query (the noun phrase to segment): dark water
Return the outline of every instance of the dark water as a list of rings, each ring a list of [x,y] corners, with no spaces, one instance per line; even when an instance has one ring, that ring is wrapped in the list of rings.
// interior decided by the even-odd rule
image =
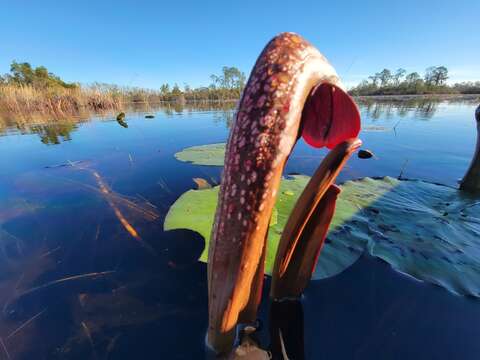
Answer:
[[[79,120],[26,122],[9,120],[0,129],[0,319],[0,359],[206,359],[204,339],[207,322],[206,266],[196,261],[203,249],[204,240],[190,230],[163,232],[163,219],[170,205],[184,192],[194,187],[192,178],[201,177],[214,184],[220,180],[220,168],[193,165],[177,161],[173,155],[185,147],[226,141],[232,117],[232,109],[157,108],[148,110],[156,116],[146,120],[144,111],[126,112],[127,129],[120,125],[113,115]],[[303,333],[305,354],[307,359],[476,359],[480,353],[478,338],[480,319],[480,303],[476,300],[454,295],[444,289],[420,282],[396,272],[380,260],[365,256],[337,277],[311,283],[300,306],[274,310],[276,321],[293,317],[293,344]],[[477,103],[471,102],[374,102],[361,104],[364,130],[361,135],[365,148],[372,150],[377,157],[367,160],[352,158],[339,181],[367,176],[401,176],[455,185],[465,172],[473,152],[476,136],[473,115]],[[324,153],[299,142],[285,171],[312,175]],[[265,326],[261,334],[263,345],[268,345],[268,306],[265,300],[260,313]],[[120,218],[132,225],[134,233],[128,233]]]

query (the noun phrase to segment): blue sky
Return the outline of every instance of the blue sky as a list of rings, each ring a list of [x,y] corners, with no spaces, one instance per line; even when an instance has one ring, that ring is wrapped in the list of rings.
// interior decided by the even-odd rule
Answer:
[[[209,74],[218,73],[223,65],[236,66],[248,74],[257,56],[267,41],[277,33],[284,31],[294,31],[306,37],[328,58],[348,86],[354,85],[371,74],[385,68],[396,69],[400,67],[423,74],[426,67],[433,65],[446,65],[450,71],[451,81],[480,80],[480,35],[479,28],[480,0],[354,1],[252,1],[248,0],[240,1],[132,1],[90,1],[0,0],[0,73],[8,72],[11,60],[28,61],[34,66],[43,65],[66,80],[86,83],[96,81],[132,86],[155,88],[166,82],[197,86],[209,84]]]

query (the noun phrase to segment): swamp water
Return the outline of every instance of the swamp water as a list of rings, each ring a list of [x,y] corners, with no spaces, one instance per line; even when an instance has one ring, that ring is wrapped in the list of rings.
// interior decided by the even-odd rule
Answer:
[[[204,359],[207,318],[206,264],[198,261],[204,250],[205,238],[189,229],[164,230],[164,220],[170,208],[180,196],[191,189],[214,186],[220,182],[221,167],[200,165],[179,161],[174,155],[188,147],[225,142],[233,116],[233,109],[160,107],[127,112],[124,120],[118,122],[114,116],[94,116],[81,120],[28,122],[11,119],[0,124],[0,359]],[[397,272],[386,262],[357,247],[355,261],[338,274],[311,282],[302,301],[303,308],[294,309],[299,338],[303,337],[305,357],[309,359],[397,359],[414,358],[437,359],[476,359],[480,351],[479,341],[480,304],[475,286],[480,284],[479,248],[470,246],[468,253],[471,267],[469,292],[450,286],[434,286],[442,281],[419,281],[413,270]],[[339,183],[365,177],[383,177],[419,179],[454,187],[467,169],[474,149],[476,136],[473,114],[477,103],[452,101],[434,102],[361,102],[363,147],[376,155],[366,161],[353,156],[338,179]],[[298,142],[284,173],[312,175],[325,153]],[[262,345],[268,346],[268,303],[265,295],[259,315],[265,326],[261,332]],[[455,271],[455,264],[445,261],[445,269]],[[471,206],[469,216],[475,216],[480,207]],[[145,118],[147,113],[156,117]]]

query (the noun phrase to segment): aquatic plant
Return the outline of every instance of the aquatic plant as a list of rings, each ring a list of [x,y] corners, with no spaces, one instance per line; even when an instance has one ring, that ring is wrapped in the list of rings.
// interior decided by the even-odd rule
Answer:
[[[289,261],[303,255],[308,248],[309,255],[318,253],[325,239],[316,236],[310,237],[304,230],[311,234],[325,233],[334,211],[322,212],[319,217],[313,215],[317,206],[323,209],[334,209],[334,204],[338,188],[332,185],[345,162],[361,143],[356,137],[360,129],[360,118],[358,109],[353,101],[345,92],[334,70],[323,56],[307,42],[296,34],[284,33],[273,39],[262,52],[251,74],[239,105],[236,117],[226,149],[224,172],[208,255],[209,319],[208,342],[217,352],[228,352],[232,345],[236,322],[253,322],[256,318],[263,282],[266,237],[284,166],[298,137],[302,135],[307,143],[315,147],[327,147],[333,150],[325,159],[300,196],[284,228],[273,269],[272,296],[280,289],[288,287],[295,276],[312,270],[315,256],[302,263]],[[304,233],[308,237],[298,241]],[[301,244],[309,243],[306,248]]]
[[[336,210],[329,228],[326,242],[320,254],[318,263],[312,275],[314,280],[336,275],[354,263],[363,252],[382,259],[398,271],[408,274],[415,278],[439,285],[456,294],[480,297],[480,247],[480,219],[478,210],[480,204],[474,196],[459,196],[458,189],[417,180],[400,180],[386,177],[379,179],[365,178],[360,180],[348,181],[340,186],[341,190],[336,203]],[[207,190],[191,190],[182,195],[171,207],[165,220],[164,229],[187,228],[198,232],[205,238],[206,246],[199,260],[206,262],[217,199],[218,187]],[[269,226],[265,272],[271,274],[278,244],[286,222],[299,196],[310,179],[306,176],[296,175],[281,182],[275,208],[278,212],[276,224]]]
[[[468,192],[475,193],[480,192],[480,104],[476,110],[475,115],[477,131],[477,142],[476,147],[470,166],[461,182],[460,189]]]
[[[185,162],[189,162],[196,165],[223,166],[225,154],[225,143],[219,143],[213,144],[188,147],[178,152],[174,155],[177,160]]]
[[[273,267],[270,295],[273,301],[300,296],[310,279],[337,205],[340,189],[332,183],[352,152],[358,149],[360,142],[354,139],[358,133],[359,116],[353,101],[337,86],[338,80],[322,56],[316,60],[316,53],[303,39],[291,34],[282,34],[266,46],[255,66],[238,109],[237,117],[226,148],[225,167],[208,251],[209,311],[209,343],[218,352],[228,352],[232,345],[233,330],[238,322],[248,323],[254,321],[262,289],[262,282],[266,256],[265,239],[278,190],[283,165],[298,137],[302,135],[308,144],[318,147],[326,146],[334,149],[323,161],[297,200],[282,231]],[[357,206],[339,226],[341,237],[353,244],[387,260],[398,270],[410,273],[419,278],[442,285],[457,293],[478,296],[476,253],[470,259],[461,246],[478,246],[478,219],[467,210],[478,205],[454,189],[426,183],[386,179],[366,181],[374,189],[357,196],[361,201],[366,197],[369,205]],[[417,224],[398,215],[402,211],[420,216],[425,223]],[[410,242],[401,236],[412,236],[412,224],[416,232],[419,244]],[[449,237],[464,233],[465,243],[457,244]],[[299,59],[308,52],[311,64],[306,65]],[[444,224],[450,224],[451,233],[443,228]],[[425,242],[431,253],[425,252]],[[355,184],[362,189],[362,181]],[[451,205],[453,214],[446,210]],[[315,72],[316,66],[324,71]],[[334,237],[335,227],[329,236]],[[357,211],[361,218],[355,219]]]
[[[14,115],[19,116],[29,117],[40,114],[62,118],[68,116],[76,115],[86,110],[101,111],[119,109],[125,102],[125,97],[120,94],[99,88],[94,87],[56,88],[38,88],[28,85],[18,85],[9,84],[5,85],[0,85],[0,114],[6,116],[10,116]]]
[[[164,230],[183,229],[189,229],[199,233],[205,238],[205,247],[199,259],[203,262],[207,262],[209,245],[211,240],[211,233],[218,199],[219,185],[211,189],[190,190],[180,196],[170,208],[165,219]],[[311,178],[304,175],[293,175],[281,180],[277,199],[273,209],[269,226],[265,264],[265,272],[271,275],[279,242],[287,220],[301,193]],[[322,259],[312,275],[312,279],[320,279],[336,275],[354,263],[363,251],[363,247],[356,244],[350,245],[347,241],[343,241],[326,244],[321,254]],[[356,204],[343,207],[344,199],[341,194],[333,222],[339,226],[349,219],[351,215],[355,213]],[[342,191],[349,193],[349,189]]]

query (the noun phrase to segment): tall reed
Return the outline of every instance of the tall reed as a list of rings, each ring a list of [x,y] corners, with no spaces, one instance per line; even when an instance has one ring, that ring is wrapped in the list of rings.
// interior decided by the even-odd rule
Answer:
[[[5,84],[0,86],[0,113],[7,115],[48,115],[59,117],[78,114],[83,110],[114,110],[119,108],[127,101],[126,97],[122,92],[111,89],[93,86],[87,87],[68,88],[58,87],[37,88],[26,85]]]

